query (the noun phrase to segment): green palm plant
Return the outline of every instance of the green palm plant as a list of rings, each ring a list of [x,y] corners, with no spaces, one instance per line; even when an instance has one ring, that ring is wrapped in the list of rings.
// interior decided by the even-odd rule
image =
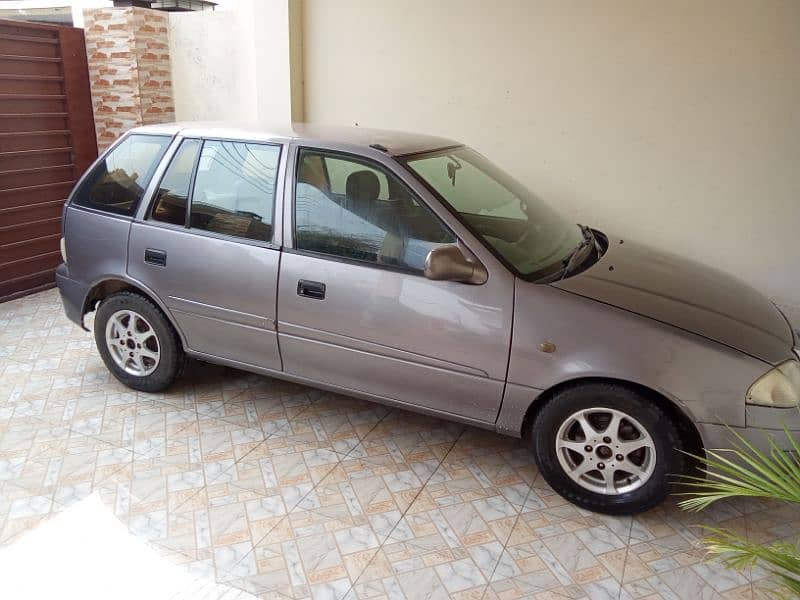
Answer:
[[[783,501],[800,505],[800,443],[784,428],[791,449],[785,451],[772,436],[768,436],[768,451],[762,452],[732,429],[732,445],[730,449],[710,450],[705,457],[693,457],[701,463],[699,468],[706,476],[683,476],[680,482],[689,489],[682,494],[690,497],[678,503],[684,510],[699,511],[720,500],[745,497]],[[787,542],[776,542],[769,544],[754,543],[742,536],[723,529],[705,527],[710,536],[704,542],[709,555],[718,556],[727,567],[739,570],[756,565],[763,567],[772,577],[776,594],[785,597],[800,597],[800,546]]]

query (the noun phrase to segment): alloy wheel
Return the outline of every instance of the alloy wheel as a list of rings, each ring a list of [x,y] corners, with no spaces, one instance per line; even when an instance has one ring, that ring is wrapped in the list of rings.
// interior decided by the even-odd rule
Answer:
[[[655,468],[657,456],[654,440],[648,431],[633,417],[619,410],[597,407],[577,411],[564,420],[557,433],[555,443],[558,460],[565,473],[574,481],[587,490],[606,495],[618,495],[628,493],[641,487],[649,480]]]
[[[155,331],[150,323],[140,314],[131,310],[121,310],[112,314],[107,322],[105,330],[105,341],[110,354],[117,365],[127,373],[139,377],[144,377],[155,371],[159,364],[161,347]]]

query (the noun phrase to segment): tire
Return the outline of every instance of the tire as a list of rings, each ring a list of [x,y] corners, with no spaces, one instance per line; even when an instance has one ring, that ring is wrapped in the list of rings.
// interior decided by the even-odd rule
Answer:
[[[170,385],[182,374],[185,358],[177,333],[162,312],[152,302],[141,295],[129,292],[120,292],[104,299],[97,310],[94,327],[94,335],[98,350],[107,368],[123,384],[133,389],[145,392],[160,392]]]
[[[670,476],[683,472],[684,460],[680,435],[675,425],[664,411],[646,395],[623,385],[599,383],[587,383],[563,389],[548,399],[538,412],[530,430],[530,439],[540,471],[547,482],[555,491],[576,505],[591,511],[613,515],[629,515],[645,511],[661,503],[670,491]],[[585,435],[582,422],[598,431]],[[613,432],[612,419],[619,425]]]

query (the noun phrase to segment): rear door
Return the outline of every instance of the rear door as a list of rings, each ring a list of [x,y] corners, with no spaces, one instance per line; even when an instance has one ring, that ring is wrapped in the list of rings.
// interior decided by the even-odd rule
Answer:
[[[284,244],[279,289],[279,336],[285,372],[403,403],[483,422],[494,422],[502,397],[509,354],[514,278],[484,250],[478,257],[489,270],[489,280],[483,285],[428,280],[422,272],[427,253],[436,245],[462,242],[441,206],[437,215],[426,203],[419,185],[392,170],[393,163],[317,148],[300,148],[293,162],[294,180],[286,210]]]
[[[159,295],[183,332],[188,350],[245,365],[281,370],[276,331],[276,293],[279,259],[280,218],[276,219],[275,192],[280,183],[282,144],[225,140],[185,138],[179,141],[143,218],[132,225],[129,244],[128,273]]]

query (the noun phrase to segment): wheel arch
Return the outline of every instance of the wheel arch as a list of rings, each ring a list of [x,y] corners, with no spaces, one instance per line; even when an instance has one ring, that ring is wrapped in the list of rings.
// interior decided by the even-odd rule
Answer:
[[[94,283],[87,293],[82,307],[81,320],[88,313],[94,311],[102,300],[115,293],[126,291],[140,295],[148,299],[157,306],[177,333],[182,346],[186,349],[186,341],[172,314],[158,296],[150,289],[138,282],[117,276],[104,278]]]
[[[685,451],[704,458],[705,454],[704,445],[699,430],[690,417],[677,402],[664,394],[643,384],[613,377],[583,377],[560,382],[541,392],[529,405],[522,422],[521,434],[524,439],[529,436],[533,424],[539,411],[548,400],[563,390],[579,385],[598,383],[613,384],[629,388],[649,398],[670,416],[678,429]]]

